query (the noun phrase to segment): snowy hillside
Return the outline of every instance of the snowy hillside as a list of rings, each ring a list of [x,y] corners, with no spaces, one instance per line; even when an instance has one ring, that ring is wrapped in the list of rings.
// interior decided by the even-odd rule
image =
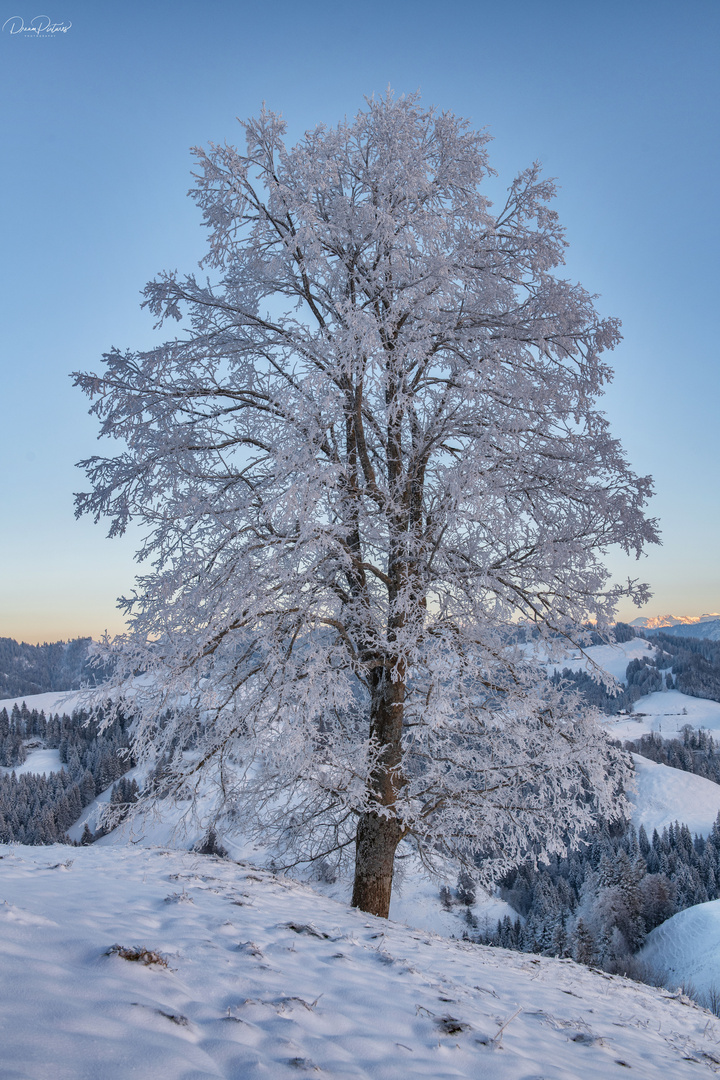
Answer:
[[[25,695],[0,700],[0,710],[6,708],[9,715],[14,705],[22,706],[24,701],[30,710],[44,711],[46,715],[58,713],[70,714],[75,710],[87,705],[90,696],[87,691],[53,691],[34,695]]]
[[[168,851],[93,847],[55,848],[1,848],[0,916],[3,1077],[101,1080],[265,1077],[274,1080],[303,1074],[393,1080],[400,1077],[459,1078],[602,1080],[631,1070],[644,1080],[709,1076],[720,1064],[720,1021],[684,999],[558,960],[516,954],[443,939],[353,911],[295,883],[225,861]]]
[[[675,915],[652,931],[640,956],[642,960],[667,975],[669,984],[690,986],[697,993],[706,997],[714,992],[720,1001],[720,899],[693,906]]]
[[[688,723],[694,729],[702,728],[714,734],[720,732],[720,702],[688,696],[676,690],[655,692],[641,698],[634,704],[633,713],[625,717],[608,717],[606,725],[610,735],[616,739],[635,739],[644,733],[657,732],[665,738],[675,738]]]
[[[654,828],[661,834],[663,829],[676,821],[686,824],[693,835],[707,836],[720,812],[720,785],[697,775],[651,761],[634,753],[636,791],[630,794],[633,807],[632,819],[636,829],[643,825],[650,838]]]
[[[631,660],[655,657],[656,651],[653,646],[643,638],[634,638],[626,642],[592,646],[576,652],[568,658],[561,661],[547,664],[548,671],[568,669],[574,671],[585,670],[591,673],[595,667],[604,670],[621,683],[625,678],[626,670]]]

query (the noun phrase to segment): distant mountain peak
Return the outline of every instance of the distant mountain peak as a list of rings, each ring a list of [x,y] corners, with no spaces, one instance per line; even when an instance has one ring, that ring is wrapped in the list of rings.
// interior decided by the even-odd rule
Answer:
[[[699,616],[675,616],[670,614],[651,617],[639,617],[633,620],[629,625],[647,629],[656,629],[670,626],[695,624],[707,621],[720,620],[720,614],[716,613],[707,613]]]

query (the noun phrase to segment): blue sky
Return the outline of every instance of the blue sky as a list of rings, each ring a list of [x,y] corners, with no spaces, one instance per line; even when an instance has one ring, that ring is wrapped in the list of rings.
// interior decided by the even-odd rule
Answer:
[[[74,369],[93,369],[110,346],[142,348],[158,340],[138,293],[160,269],[191,270],[205,251],[199,214],[186,193],[191,183],[189,147],[242,137],[235,118],[254,115],[263,101],[286,116],[292,141],[318,122],[332,124],[362,107],[364,94],[421,90],[423,100],[467,117],[495,137],[490,149],[498,196],[516,172],[537,158],[561,186],[556,204],[570,242],[565,273],[600,295],[598,308],[623,320],[624,341],[612,358],[617,375],[603,405],[637,472],[654,474],[664,546],[636,564],[611,556],[613,570],[650,581],[656,594],[644,613],[696,614],[720,610],[717,344],[718,242],[717,210],[720,8],[716,0],[593,2],[453,2],[437,4],[369,0],[363,4],[178,2],[104,4],[2,0],[0,7],[0,126],[5,162],[0,178],[2,265],[2,402],[0,496],[0,635],[39,641],[122,628],[114,598],[132,589],[136,535],[109,542],[105,528],[73,517],[72,493],[85,485],[74,462],[97,451],[96,428],[67,374]],[[27,25],[40,13],[70,28],[45,39],[10,31],[14,15]]]

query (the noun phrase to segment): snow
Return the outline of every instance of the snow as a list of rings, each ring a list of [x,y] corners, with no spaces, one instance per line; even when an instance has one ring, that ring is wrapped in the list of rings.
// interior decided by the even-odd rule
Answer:
[[[405,875],[395,875],[389,916],[392,920],[446,937],[461,937],[466,930],[465,915],[467,908],[458,905],[448,912],[441,906],[438,880],[428,878],[417,864],[409,867]],[[513,923],[518,917],[518,913],[507,903],[476,886],[476,903],[472,905],[471,912],[476,924],[475,933],[494,933],[498,922],[508,915]],[[342,883],[341,888],[346,898],[350,894],[350,882]],[[455,884],[456,876],[448,875],[447,885],[451,887]],[[340,899],[341,893],[339,889],[334,895],[336,899]]]
[[[671,626],[680,625],[692,625],[713,620],[720,619],[720,614],[716,613],[706,613],[699,616],[675,616],[670,614],[651,617],[639,617],[633,620],[629,625],[635,627],[650,629],[658,629]]]
[[[720,703],[706,699],[691,697],[676,690],[654,692],[641,698],[634,704],[633,713],[627,716],[609,717],[606,723],[609,734],[617,740],[636,739],[645,733],[658,732],[665,738],[676,738],[688,724],[695,730],[701,728],[720,735]]]
[[[557,662],[548,663],[547,668],[550,673],[555,670],[562,671],[565,667],[573,671],[585,670],[591,673],[597,668],[604,670],[620,682],[624,682],[627,667],[631,660],[645,658],[652,659],[657,652],[645,639],[635,638],[627,642],[590,646],[574,653],[567,659]]]
[[[48,692],[35,695],[22,695],[17,697],[0,700],[0,711],[5,707],[10,714],[15,703],[20,708],[24,701],[30,711],[35,709],[39,712],[44,711],[46,715],[58,713],[71,715],[74,710],[82,707],[87,701],[89,691],[62,691]]]
[[[455,904],[448,911],[441,902],[440,887],[444,884],[453,889],[457,879],[457,866],[449,864],[446,877],[429,877],[410,846],[403,841],[396,857],[390,915],[392,919],[445,937],[460,937],[467,931],[466,906]],[[214,797],[206,785],[192,814],[190,804],[161,800],[144,814],[138,813],[95,842],[95,846],[114,847],[172,848],[178,850],[192,850],[204,839],[214,808]],[[470,907],[477,932],[492,932],[506,915],[514,922],[519,914],[507,903],[477,885],[476,902]],[[221,823],[219,830],[221,841],[232,859],[267,866],[270,856],[267,849],[244,836],[236,829],[226,833]],[[93,833],[100,823],[100,815],[109,801],[112,790],[111,786],[85,808],[77,822],[68,829],[68,837],[75,842],[81,839],[85,822]],[[313,881],[313,888],[332,899],[343,901],[352,893],[352,879],[346,875],[333,882]],[[126,774],[128,780],[136,779],[141,786],[144,779],[143,767],[137,767]]]
[[[66,832],[71,841],[79,842],[83,834],[85,823],[94,834],[101,824],[101,816],[110,801],[115,784],[113,783],[98,795],[92,802],[85,806],[79,818]],[[136,780],[141,788],[149,770],[147,767],[136,766],[123,775],[127,781]],[[133,842],[127,836],[123,829],[118,829],[113,834],[113,843],[124,843]],[[168,830],[168,837],[166,842],[170,842],[172,830]],[[200,838],[196,834],[194,841]]]
[[[30,773],[37,774],[48,774],[61,771],[62,767],[58,749],[40,748],[31,751],[23,763],[14,767],[0,767],[0,773],[9,774],[14,772],[17,776]]]
[[[668,985],[683,985],[702,995],[714,990],[720,990],[720,899],[691,907],[675,915],[651,932],[643,949],[639,955],[641,959],[661,973],[666,973]]]
[[[720,1021],[683,998],[586,969],[573,962],[511,953],[446,939],[354,911],[295,882],[242,865],[187,853],[127,847],[57,847],[1,847],[0,926],[0,993],[5,1004],[0,1029],[4,1078],[75,1080],[138,1080],[280,1079],[304,1074],[388,1080],[401,1077],[577,1080],[606,1080],[630,1068],[644,1080],[708,1076],[720,1062]],[[133,962],[111,948],[152,952],[168,964]]]
[[[651,761],[639,755],[633,754],[636,789],[630,796],[634,808],[632,818],[635,827],[644,826],[649,838],[655,828],[660,834],[663,828],[677,821],[686,824],[693,835],[708,836],[720,810],[720,785],[700,776]]]

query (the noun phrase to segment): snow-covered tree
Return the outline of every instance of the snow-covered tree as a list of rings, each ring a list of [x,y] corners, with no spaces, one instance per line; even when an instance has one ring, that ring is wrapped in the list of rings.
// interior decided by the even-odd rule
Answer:
[[[657,535],[642,511],[652,484],[634,475],[595,403],[610,374],[600,355],[619,341],[618,323],[600,319],[586,290],[551,273],[563,261],[564,235],[550,202],[555,190],[535,164],[517,177],[499,211],[487,199],[487,136],[455,117],[388,94],[333,130],[321,125],[287,149],[282,118],[268,111],[244,124],[247,152],[225,145],[200,151],[194,196],[204,215],[215,281],[165,272],[145,287],[146,304],[159,320],[185,320],[185,334],[145,353],[110,351],[101,374],[76,374],[105,435],[125,443],[118,456],[84,461],[92,490],[78,497],[78,512],[110,517],[113,536],[135,518],[146,530],[139,557],[150,565],[124,606],[130,631],[111,647],[117,684],[148,674],[133,689],[137,752],[167,755],[166,780],[188,790],[204,776],[216,781],[226,810],[261,828],[282,865],[355,851],[354,905],[387,915],[397,844],[407,838],[427,862],[447,854],[503,869],[525,852],[560,848],[589,821],[596,803],[611,814],[621,807],[607,769],[613,756],[594,721],[566,691],[548,684],[513,625],[528,620],[545,651],[588,640],[583,622],[610,623],[618,597],[647,598],[644,585],[611,585],[601,557],[612,544],[637,553]]]

